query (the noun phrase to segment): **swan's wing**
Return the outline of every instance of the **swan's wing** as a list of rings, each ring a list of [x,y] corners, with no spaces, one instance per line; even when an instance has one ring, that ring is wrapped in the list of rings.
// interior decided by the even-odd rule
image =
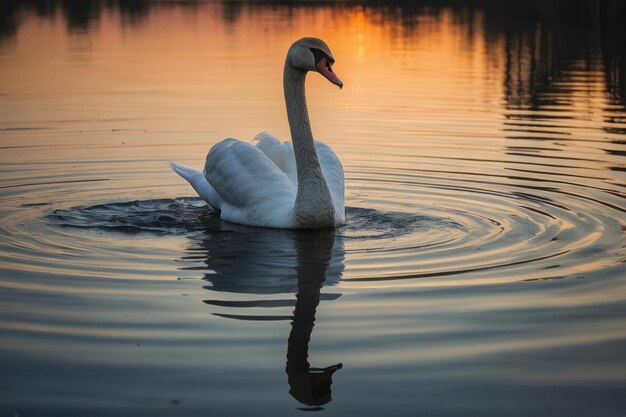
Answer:
[[[345,217],[344,196],[344,174],[342,165],[339,159],[332,149],[327,145],[320,141],[316,141],[316,148],[322,169],[326,178],[336,212],[341,214],[341,223]],[[279,139],[267,132],[261,132],[254,137],[253,143],[285,173],[293,184],[297,187],[297,171],[294,152],[292,142],[281,142]]]
[[[293,147],[291,142],[281,142],[278,138],[267,132],[261,132],[255,136],[252,142],[269,158],[274,162],[279,169],[284,172],[293,184],[297,184],[297,172]]]
[[[327,182],[335,210],[337,224],[342,224],[345,220],[344,185],[344,174],[343,167],[338,157],[330,147],[322,142],[316,141],[316,148],[324,176]]]
[[[214,189],[221,199],[219,207],[223,219],[243,224],[272,227],[289,227],[291,223],[296,193],[296,188],[283,171],[278,168],[276,164],[259,149],[251,144],[228,138],[213,146],[207,155],[204,174],[208,182]]]
[[[180,165],[170,161],[169,163],[172,170],[188,181],[200,197],[211,206],[216,207],[211,202],[211,200],[215,204],[218,197],[213,188],[206,179],[202,171],[197,170]]]

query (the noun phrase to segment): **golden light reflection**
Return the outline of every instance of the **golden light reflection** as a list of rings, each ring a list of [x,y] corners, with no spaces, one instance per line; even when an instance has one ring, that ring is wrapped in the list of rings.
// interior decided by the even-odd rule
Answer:
[[[491,10],[460,10],[450,7],[408,11],[364,5],[269,6],[258,3],[208,3],[149,8],[142,20],[126,21],[118,8],[104,9],[97,19],[73,31],[62,13],[25,19],[16,29],[15,42],[3,44],[0,55],[0,77],[3,81],[0,114],[2,156],[0,162],[45,164],[48,175],[103,181],[92,184],[88,197],[119,195],[122,200],[128,188],[138,187],[146,198],[162,197],[164,184],[170,197],[188,194],[187,187],[163,167],[170,158],[199,168],[210,145],[228,136],[249,140],[262,129],[289,139],[281,86],[285,50],[300,36],[319,36],[328,42],[337,60],[335,68],[346,85],[341,92],[313,73],[308,78],[307,91],[314,133],[335,148],[346,167],[348,199],[356,204],[380,205],[389,210],[424,210],[434,200],[442,211],[461,206],[480,208],[484,215],[520,215],[510,196],[528,198],[522,217],[562,203],[563,198],[577,207],[598,200],[606,212],[621,205],[624,172],[620,110],[609,96],[603,61],[598,53],[557,61],[553,36],[543,25],[531,25],[522,34],[495,26]],[[399,261],[393,258],[374,266],[348,268],[353,277],[411,273],[415,258]],[[423,258],[422,271],[467,268],[468,258],[447,257],[437,264]],[[8,168],[1,178],[20,186],[30,182]],[[599,266],[593,261],[567,267],[571,274]],[[559,213],[561,230],[580,221]],[[492,274],[485,278],[474,276],[474,284],[494,282]],[[509,200],[488,200],[491,195],[506,195]],[[580,239],[584,244],[595,245],[597,239]],[[520,250],[529,245],[523,240],[514,244]],[[580,202],[578,185],[587,186]],[[524,277],[533,279],[545,272],[539,271]],[[449,276],[447,284],[464,282]],[[21,146],[34,147],[27,154]]]
[[[489,78],[475,73],[489,70],[482,57],[485,46],[477,39],[473,48],[464,43],[464,28],[455,25],[449,13],[427,19],[410,38],[398,43],[389,39],[390,23],[375,23],[372,11],[359,6],[348,10],[334,7],[298,8],[289,11],[290,17],[286,25],[275,25],[287,12],[281,9],[264,14],[264,19],[256,19],[255,7],[243,8],[236,23],[223,19],[225,5],[207,4],[197,9],[156,9],[150,13],[150,24],[125,27],[119,24],[120,17],[114,12],[104,13],[96,26],[83,34],[67,33],[60,15],[51,20],[30,19],[20,26],[17,36],[20,40],[11,59],[13,64],[0,66],[7,94],[20,100],[29,99],[28,91],[37,91],[40,96],[53,98],[62,96],[65,100],[80,99],[87,118],[96,118],[104,104],[113,119],[128,111],[119,109],[120,96],[140,108],[133,108],[135,115],[147,119],[162,119],[164,109],[157,108],[158,104],[165,105],[172,115],[185,117],[196,112],[195,104],[208,105],[207,113],[215,112],[210,103],[217,97],[222,107],[244,101],[255,108],[255,114],[248,114],[250,109],[231,107],[220,112],[241,118],[247,117],[270,122],[268,129],[283,123],[281,75],[284,52],[292,41],[301,36],[314,35],[327,40],[337,57],[336,69],[346,81],[346,88],[341,96],[325,86],[319,77],[310,77],[311,102],[318,118],[325,119],[335,105],[354,106],[363,102],[360,96],[366,88],[375,93],[377,109],[429,106],[439,97],[446,97],[464,89],[469,76],[479,80]],[[16,112],[3,112],[1,121],[33,120],[38,116],[18,108]],[[419,96],[405,97],[394,93],[409,90],[421,91]],[[468,94],[464,99],[481,106],[481,100]],[[45,108],[55,120],[54,108]],[[407,55],[407,47],[417,53]],[[245,88],[232,88],[245,82]],[[158,96],[159,103],[149,102]],[[320,106],[320,102],[333,104]]]

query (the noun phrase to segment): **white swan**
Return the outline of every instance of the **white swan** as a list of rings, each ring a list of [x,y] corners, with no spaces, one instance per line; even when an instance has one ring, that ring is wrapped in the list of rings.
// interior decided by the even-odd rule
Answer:
[[[307,37],[296,41],[288,51],[284,68],[283,83],[289,124],[293,142],[282,142],[265,131],[255,137],[252,144],[229,138],[223,140],[212,147],[207,156],[203,173],[171,162],[172,169],[189,182],[203,200],[220,212],[220,217],[225,220],[246,225],[279,228],[322,228],[339,226],[345,222],[344,191],[344,174],[341,162],[329,146],[313,139],[305,97],[305,79],[308,71],[317,71],[334,84],[341,88],[343,83],[332,70],[334,59],[327,45],[320,39]]]

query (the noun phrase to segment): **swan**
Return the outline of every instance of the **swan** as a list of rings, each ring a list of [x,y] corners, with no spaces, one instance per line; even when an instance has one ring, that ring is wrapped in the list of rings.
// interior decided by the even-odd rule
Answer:
[[[341,89],[344,85],[332,68],[335,61],[327,44],[319,38],[305,37],[292,44],[286,56],[283,77],[283,87],[292,142],[283,142],[267,132],[258,133],[250,144],[230,137],[212,146],[207,156],[203,172],[171,162],[171,168],[191,184],[200,197],[219,213],[220,218],[227,221],[250,226],[295,229],[328,228],[340,226],[345,222],[344,189],[344,172],[340,160],[330,147],[313,139],[305,96],[305,79],[309,71],[316,71]]]

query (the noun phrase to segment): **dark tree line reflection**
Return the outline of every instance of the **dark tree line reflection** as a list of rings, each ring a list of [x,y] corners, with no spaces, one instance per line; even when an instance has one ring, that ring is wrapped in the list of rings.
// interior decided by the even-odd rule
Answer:
[[[0,25],[0,36],[7,37],[14,36],[22,13],[33,13],[39,17],[46,18],[53,18],[60,12],[65,20],[68,31],[87,31],[100,20],[103,11],[118,11],[123,24],[136,24],[148,16],[150,10],[159,4],[150,2],[137,0],[16,0],[4,0],[0,6],[2,18]]]
[[[536,0],[513,2],[494,0],[390,1],[375,1],[366,3],[371,10],[379,12],[383,20],[390,20],[401,23],[404,36],[410,37],[419,26],[419,17],[426,15],[437,16],[446,11],[452,11],[456,23],[463,27],[468,41],[476,34],[476,28],[481,26],[489,49],[495,49],[503,41],[506,58],[504,70],[506,101],[511,108],[522,107],[537,108],[550,103],[547,95],[569,70],[593,71],[599,67],[603,67],[608,97],[612,104],[625,105],[626,101],[626,46],[622,40],[626,38],[624,19],[626,15],[626,2],[615,0],[564,0],[546,1]],[[574,67],[580,62],[584,63],[582,68]]]
[[[295,3],[290,1],[224,2],[221,6],[221,18],[228,24],[236,24],[243,10],[270,8],[285,14],[285,20],[297,9],[313,9],[317,7],[348,9],[356,7],[363,8],[372,21],[386,24],[400,35],[410,40],[419,26],[420,18],[426,15],[435,16],[451,11],[456,22],[465,28],[468,40],[477,35],[476,27],[482,27],[484,37],[491,48],[504,43],[506,63],[503,69],[505,78],[506,104],[512,108],[537,108],[551,103],[550,94],[571,70],[592,71],[602,68],[607,94],[611,104],[626,106],[626,49],[625,45],[626,29],[623,19],[626,14],[626,2],[618,0],[571,0],[506,2],[498,0],[468,0],[392,1],[372,0],[359,2],[313,2]],[[193,12],[202,7],[204,2],[189,1],[181,2],[155,2],[136,0],[5,0],[0,3],[0,43],[14,38],[24,13],[33,13],[40,17],[52,18],[62,15],[69,32],[87,32],[96,25],[104,12],[116,11],[123,25],[139,25],[156,9],[185,8]],[[582,63],[582,68],[572,67]]]

